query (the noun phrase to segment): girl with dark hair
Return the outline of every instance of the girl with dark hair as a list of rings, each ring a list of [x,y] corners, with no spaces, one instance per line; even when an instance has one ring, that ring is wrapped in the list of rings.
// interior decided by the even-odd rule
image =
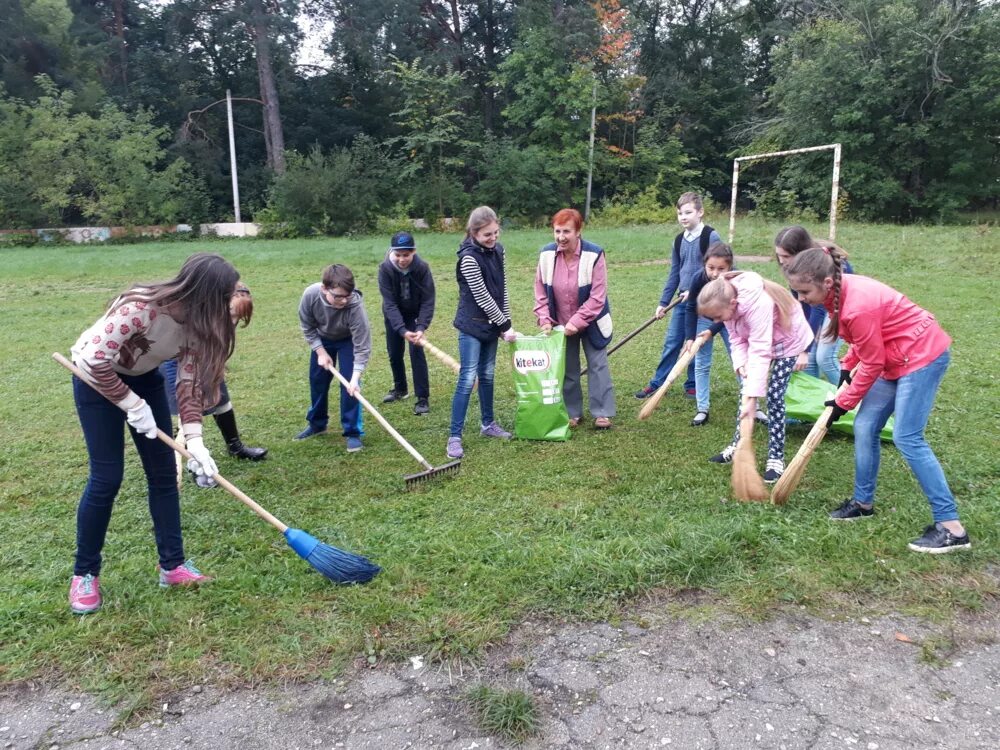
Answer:
[[[69,594],[71,611],[80,614],[96,611],[102,605],[98,579],[101,569],[101,555],[113,505],[124,475],[124,427],[127,423],[147,478],[149,506],[159,558],[159,586],[195,585],[210,580],[185,559],[181,533],[179,499],[172,448],[156,438],[158,429],[170,433],[171,423],[164,381],[157,366],[167,359],[178,358],[177,396],[182,431],[194,460],[190,467],[200,475],[213,476],[218,470],[202,439],[202,403],[216,403],[226,363],[235,347],[235,331],[230,316],[230,301],[240,276],[234,267],[220,255],[200,253],[189,257],[176,277],[166,282],[135,285],[116,299],[105,315],[81,335],[72,349],[72,358],[88,382],[73,378],[74,397],[89,455],[90,476],[78,506],[76,559]]]
[[[831,424],[861,402],[854,422],[855,476],[853,496],[829,514],[833,520],[851,520],[873,515],[881,448],[879,434],[894,413],[893,441],[914,474],[930,504],[934,523],[927,527],[922,536],[908,544],[912,551],[939,554],[972,547],[959,517],[955,500],[936,456],[923,435],[941,381],[949,364],[951,339],[931,314],[905,297],[902,293],[872,278],[844,273],[845,254],[837,247],[821,247],[802,251],[783,267],[791,286],[805,303],[825,305],[831,322],[823,334],[828,341],[840,335],[850,346],[841,364],[840,384],[847,383],[848,387],[824,405],[832,407]]]

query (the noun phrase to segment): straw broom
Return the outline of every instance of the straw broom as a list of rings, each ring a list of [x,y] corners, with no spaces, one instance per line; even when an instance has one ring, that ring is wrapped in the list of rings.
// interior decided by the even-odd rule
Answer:
[[[664,382],[653,395],[649,396],[640,411],[638,417],[641,421],[647,419],[657,407],[668,389],[679,376],[686,371],[688,365],[706,340],[710,342],[711,336],[707,339],[699,335],[694,339],[690,348],[679,357]]]
[[[776,505],[784,505],[795,490],[800,482],[813,453],[825,436],[828,430],[828,422],[833,411],[833,407],[826,407],[821,414],[793,459],[772,489],[771,502]],[[849,383],[845,382],[837,389],[837,396],[846,389]]]
[[[752,444],[752,433],[754,425],[754,410],[748,408],[748,398],[743,398],[743,414],[740,420],[740,438],[734,454],[731,481],[732,492],[734,499],[742,501],[765,501],[770,497],[765,485],[757,470],[754,451]]]

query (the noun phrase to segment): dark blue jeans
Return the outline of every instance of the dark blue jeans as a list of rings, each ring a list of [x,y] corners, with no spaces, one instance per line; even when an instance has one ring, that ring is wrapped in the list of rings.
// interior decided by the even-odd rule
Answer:
[[[334,377],[330,372],[320,367],[316,353],[311,351],[309,373],[311,396],[311,406],[306,415],[307,422],[318,432],[327,429],[329,419],[328,408],[328,393]],[[347,389],[340,385],[340,418],[344,437],[360,437],[364,434],[360,401],[347,395]],[[335,340],[321,339],[325,350],[333,360],[335,367],[349,381],[353,373],[353,340],[348,337],[343,339]]]
[[[401,392],[408,392],[404,355],[408,344],[414,385],[414,391],[417,399],[429,399],[429,373],[424,348],[420,346],[415,346],[397,333],[391,326],[388,319],[384,319],[386,332],[386,346],[394,383],[394,389]],[[408,318],[404,315],[404,322],[409,330],[415,330],[416,318]]]
[[[649,383],[649,387],[657,389],[661,386],[677,361],[685,339],[686,323],[686,304],[681,303],[673,309],[665,338],[660,360],[653,376]],[[696,384],[695,379],[695,363],[691,362],[687,369],[685,385],[686,390],[694,389]]]
[[[85,383],[73,376],[74,399],[88,451],[90,476],[79,503],[77,514],[77,547],[74,575],[99,575],[102,561],[101,554],[114,502],[122,482],[124,471],[124,429],[127,425],[125,413]],[[184,562],[176,468],[173,450],[160,440],[147,438],[128,427],[145,472],[148,486],[148,502],[160,564],[163,569],[173,569]],[[172,427],[163,378],[157,368],[150,372],[139,376],[121,376],[123,381],[151,407],[158,427],[169,434]]]

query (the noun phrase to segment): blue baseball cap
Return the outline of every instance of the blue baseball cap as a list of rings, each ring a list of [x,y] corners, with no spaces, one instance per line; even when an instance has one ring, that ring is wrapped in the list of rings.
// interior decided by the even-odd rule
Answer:
[[[400,231],[392,235],[390,247],[391,250],[411,251],[416,251],[415,240],[411,233],[404,231]]]

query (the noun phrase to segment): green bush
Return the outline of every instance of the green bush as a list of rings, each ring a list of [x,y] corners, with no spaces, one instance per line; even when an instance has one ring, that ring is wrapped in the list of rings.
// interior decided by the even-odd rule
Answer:
[[[379,216],[398,200],[398,175],[400,171],[398,162],[369,137],[363,135],[356,137],[350,147],[324,154],[317,146],[305,157],[293,152],[289,154],[287,172],[277,176],[271,192],[264,223],[269,226],[268,231],[286,237],[310,234],[345,234],[373,228]]]
[[[663,205],[659,198],[659,188],[655,185],[651,185],[637,195],[625,194],[606,201],[592,217],[591,226],[614,226],[660,224],[670,224],[676,220],[676,209],[671,205]]]

